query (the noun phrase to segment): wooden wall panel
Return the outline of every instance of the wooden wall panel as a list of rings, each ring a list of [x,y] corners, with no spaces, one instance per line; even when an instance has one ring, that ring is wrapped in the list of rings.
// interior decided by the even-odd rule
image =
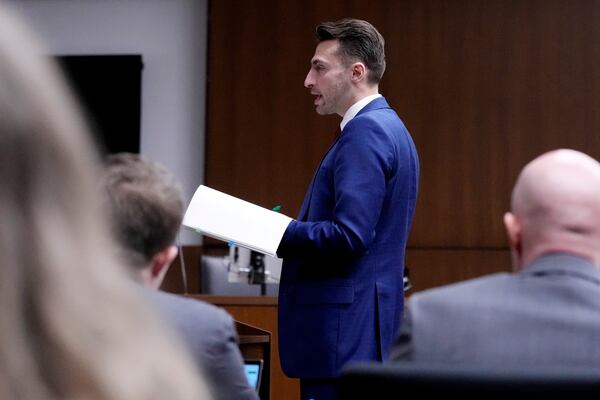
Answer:
[[[399,18],[396,28],[386,26],[389,54],[389,69],[383,89],[404,119],[416,140],[422,163],[421,192],[411,242],[412,246],[477,247],[500,247],[505,245],[501,216],[508,207],[510,190],[518,172],[525,163],[543,151],[559,147],[571,147],[585,150],[598,157],[600,152],[598,115],[594,110],[600,98],[599,86],[600,70],[594,67],[599,60],[598,2],[587,1],[430,1],[398,2],[396,13]]]
[[[506,250],[506,242],[501,217],[508,208],[512,185],[524,164],[543,151],[559,147],[577,148],[600,158],[600,112],[600,23],[600,0],[518,0],[306,0],[301,2],[220,0],[210,2],[206,184],[267,207],[281,203],[284,213],[295,217],[313,173],[329,143],[339,118],[317,116],[303,82],[315,45],[313,31],[317,22],[353,16],[370,20],[386,37],[387,69],[380,89],[411,130],[421,158],[421,189],[410,239],[410,249],[435,250]],[[418,257],[411,262],[415,269],[428,268],[441,276],[422,284],[426,285],[457,281],[468,275],[443,266],[431,265],[444,259]],[[477,272],[494,272],[500,265],[483,263]]]
[[[446,284],[450,282],[456,282],[478,277],[495,272],[511,272],[510,252],[506,250],[487,249],[483,250],[477,249],[472,250],[466,249],[407,249],[406,265],[409,269],[412,288],[408,293],[412,293]]]

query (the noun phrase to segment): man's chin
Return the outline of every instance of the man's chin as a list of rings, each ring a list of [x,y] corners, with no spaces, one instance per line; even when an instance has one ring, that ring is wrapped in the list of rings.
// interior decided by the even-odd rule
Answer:
[[[332,112],[326,108],[322,107],[316,106],[315,111],[316,109],[317,114],[322,115],[328,115],[332,114]]]

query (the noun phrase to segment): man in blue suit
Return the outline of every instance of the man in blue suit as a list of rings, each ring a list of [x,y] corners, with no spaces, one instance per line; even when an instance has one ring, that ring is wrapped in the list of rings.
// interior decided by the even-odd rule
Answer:
[[[282,368],[288,376],[300,378],[301,399],[336,399],[336,381],[343,365],[350,361],[387,359],[400,320],[403,307],[403,274],[406,244],[414,212],[418,188],[419,162],[412,138],[402,122],[378,91],[378,84],[385,69],[384,39],[372,25],[365,21],[354,19],[344,19],[320,24],[316,30],[318,43],[304,84],[315,97],[314,104],[319,115],[337,114],[343,117],[340,125],[341,133],[325,155],[306,194],[298,219],[291,222],[284,234],[277,252],[283,261],[279,298],[279,343]]]

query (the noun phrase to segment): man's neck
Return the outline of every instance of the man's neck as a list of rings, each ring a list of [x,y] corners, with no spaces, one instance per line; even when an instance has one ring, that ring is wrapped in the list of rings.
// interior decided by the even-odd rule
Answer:
[[[347,105],[343,111],[339,115],[343,117],[349,108],[358,102],[366,97],[374,95],[379,94],[378,85],[373,86],[357,87],[350,97]]]
[[[365,88],[362,92],[361,96],[360,97],[361,99],[365,97],[377,94],[379,94],[378,85],[373,85],[375,86],[370,86]]]
[[[356,102],[350,107],[346,111],[343,116],[342,120],[340,123],[340,129],[343,130],[346,124],[352,119],[368,104],[376,98],[381,96],[377,92],[376,94],[364,97]]]
[[[152,274],[151,267],[152,266],[148,266],[139,270],[137,276],[137,280],[144,286],[149,287],[154,289],[158,289],[161,285],[161,281],[156,279]]]

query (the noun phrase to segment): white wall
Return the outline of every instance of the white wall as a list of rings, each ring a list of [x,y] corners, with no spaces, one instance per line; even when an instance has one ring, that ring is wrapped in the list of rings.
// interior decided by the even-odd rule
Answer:
[[[206,84],[207,0],[11,0],[15,6],[44,38],[52,54],[142,54],[143,63],[142,84],[141,153],[166,165],[178,178],[182,184],[186,200],[190,200],[196,187],[203,182],[204,172],[204,155]],[[200,242],[200,236],[184,229],[180,237],[182,244],[196,244]]]

